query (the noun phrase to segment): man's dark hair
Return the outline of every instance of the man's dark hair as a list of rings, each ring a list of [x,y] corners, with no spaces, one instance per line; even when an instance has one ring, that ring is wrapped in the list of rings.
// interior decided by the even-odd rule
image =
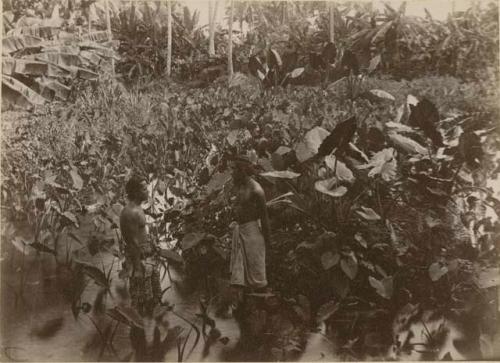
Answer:
[[[139,194],[142,188],[142,187],[141,183],[145,180],[143,178],[138,175],[133,175],[128,181],[125,188],[126,190],[127,195],[129,199],[136,199],[136,198]]]
[[[257,173],[256,172],[254,165],[246,155],[238,155],[232,159],[233,164],[234,163],[235,167],[248,176],[251,176]]]

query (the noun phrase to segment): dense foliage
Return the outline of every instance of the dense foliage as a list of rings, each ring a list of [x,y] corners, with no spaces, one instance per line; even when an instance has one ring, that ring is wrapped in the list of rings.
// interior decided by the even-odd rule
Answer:
[[[379,54],[382,58],[383,72],[405,79],[431,74],[450,75],[464,79],[488,78],[495,75],[498,63],[498,5],[494,3],[484,4],[482,8],[477,5],[465,11],[452,14],[444,21],[433,19],[429,12],[425,18],[414,17],[405,15],[405,3],[397,10],[387,4],[383,10],[373,9],[370,3],[349,2],[336,7],[334,16],[335,40],[338,48],[351,49],[365,68],[371,59]],[[313,63],[311,53],[320,52],[328,37],[328,14],[325,3],[319,2],[289,4],[281,2],[244,2],[236,7],[235,21],[247,25],[249,29],[246,33],[241,30],[235,31],[233,37],[237,45],[235,60],[242,64],[248,62],[248,57],[270,47],[282,54],[296,52],[297,66]],[[173,54],[179,67],[178,75],[184,79],[192,77],[205,67],[224,63],[227,38],[226,31],[219,29],[215,42],[220,61],[207,62],[208,41],[201,28],[195,26],[194,19],[185,9],[174,17],[175,44]],[[136,7],[134,21],[142,25],[143,32],[132,32],[128,29],[117,27],[114,34],[117,39],[128,38],[127,43],[147,45],[144,49],[135,50],[133,54],[147,54],[149,43],[159,45],[150,50],[159,53],[147,58],[155,62],[154,73],[161,72],[164,67],[166,36],[165,8],[160,5],[154,14],[154,21],[150,21],[152,9],[144,4],[144,8]],[[125,8],[120,14],[120,20],[132,13],[132,9]]]
[[[250,95],[236,88],[217,87],[202,91],[160,87],[151,93],[130,92],[111,81],[83,92],[72,106],[63,110],[56,104],[41,109],[25,123],[14,126],[20,132],[4,139],[2,200],[14,222],[24,220],[34,227],[34,241],[12,240],[19,245],[55,254],[58,261],[65,261],[58,246],[77,226],[82,213],[95,213],[96,226],[116,225],[117,211],[124,204],[122,186],[131,170],[138,170],[150,180],[151,199],[146,208],[153,235],[164,248],[176,247],[163,255],[172,263],[183,261],[190,277],[205,276],[223,278],[226,272],[213,259],[227,262],[228,226],[231,222],[229,173],[225,168],[225,153],[236,148],[247,151],[261,170],[258,179],[265,188],[271,210],[273,241],[269,262],[271,286],[291,297],[306,296],[313,311],[328,303],[333,309],[322,318],[343,321],[343,316],[364,311],[368,317],[342,338],[355,338],[363,328],[367,335],[378,319],[387,318],[408,301],[450,309],[462,309],[473,300],[473,314],[485,304],[476,293],[481,269],[495,262],[499,229],[496,218],[489,218],[492,207],[498,213],[498,202],[486,183],[499,171],[492,154],[498,147],[498,135],[493,126],[497,111],[491,89],[443,78],[421,80],[406,84],[367,78],[358,83],[356,94],[372,94],[372,98],[352,97],[352,77],[326,90],[312,88],[276,90]],[[424,96],[432,100],[441,116],[432,124],[421,124],[416,110],[424,104]],[[484,95],[483,111],[474,109],[476,95]],[[432,130],[441,134],[444,148],[432,139]],[[328,136],[346,133],[343,141]],[[414,108],[414,94],[421,100]],[[351,127],[342,127],[350,117]],[[361,338],[358,349],[366,349]],[[387,346],[387,340],[375,346]]]
[[[248,64],[248,75],[238,72],[228,82],[214,81],[226,69],[221,59],[208,60],[205,34],[197,24],[197,15],[174,6],[174,74],[185,80],[202,77],[202,90],[192,85],[150,80],[163,75],[165,63],[166,25],[164,4],[142,3],[112,8],[112,29],[121,57],[115,68],[120,81],[108,75],[100,60],[112,58],[110,49],[84,38],[105,32],[82,34],[65,27],[77,18],[68,15],[55,26],[46,22],[58,18],[49,4],[41,1],[36,16],[22,13],[33,5],[17,1],[12,4],[12,17],[2,71],[25,85],[21,86],[5,77],[3,86],[15,91],[13,105],[34,105],[32,112],[5,113],[2,144],[2,238],[20,253],[50,256],[67,277],[60,286],[71,305],[75,320],[105,304],[102,297],[110,294],[110,271],[84,258],[104,251],[113,255],[113,264],[124,259],[118,225],[119,214],[125,203],[123,185],[133,172],[147,178],[150,197],[144,208],[166,275],[174,265],[190,284],[202,289],[209,301],[224,300],[228,271],[233,194],[228,158],[235,152],[245,153],[255,165],[255,177],[265,189],[271,220],[272,240],[268,255],[269,280],[274,292],[291,313],[301,330],[323,326],[344,359],[384,358],[392,342],[390,322],[406,303],[416,303],[454,315],[466,316],[477,323],[477,340],[486,341],[496,332],[497,312],[490,295],[497,286],[500,201],[492,184],[500,171],[497,151],[499,147],[497,74],[491,71],[498,63],[498,7],[474,8],[441,21],[406,17],[404,7],[377,12],[368,5],[348,3],[335,9],[335,43],[327,43],[327,21],[324,4],[248,3],[236,7],[237,21],[250,23],[251,30],[237,39],[235,63]],[[274,360],[293,359],[303,347],[297,338],[281,334],[267,342]],[[204,303],[200,301],[201,330],[190,322],[197,338],[221,337]],[[109,305],[105,315],[118,323],[140,326],[135,312]],[[190,333],[181,340],[176,338],[158,344],[152,357],[160,361],[171,341],[176,342],[181,361]],[[81,298],[89,280],[100,286],[99,298],[91,304]],[[26,289],[23,258],[14,295],[22,301]],[[227,35],[220,28],[216,39],[217,55],[224,55]],[[48,97],[33,83],[52,81]],[[90,21],[89,8],[82,1],[77,11]],[[102,12],[91,25],[104,30]],[[74,75],[87,74],[86,82],[69,80]],[[92,225],[90,234],[80,234],[89,219]],[[28,18],[36,19],[36,24],[21,26]],[[37,101],[40,93],[54,102]],[[176,312],[166,300],[164,309]],[[71,92],[72,103],[62,102]],[[103,350],[112,340],[108,333]],[[64,88],[64,97],[54,97]],[[55,69],[69,74],[53,74]]]

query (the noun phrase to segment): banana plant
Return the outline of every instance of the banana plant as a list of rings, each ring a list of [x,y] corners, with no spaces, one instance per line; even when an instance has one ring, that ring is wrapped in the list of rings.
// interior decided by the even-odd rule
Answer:
[[[71,17],[75,10],[69,1],[64,9],[61,5],[55,5],[52,9],[51,16],[46,18],[24,15],[15,22],[11,21],[11,27],[2,41],[2,83],[4,91],[3,106],[29,108],[35,105],[40,105],[53,99],[66,100],[70,95],[74,79],[97,80],[105,68],[106,63],[113,58],[118,59],[113,49],[115,42],[109,41],[108,34],[104,31],[87,32],[82,34],[82,29],[78,27],[68,27],[63,25],[67,21],[59,16],[61,10]]]
[[[71,81],[75,79],[97,80],[103,64],[111,58],[116,58],[112,50],[108,47],[95,42],[82,40],[77,42],[71,41],[67,43],[60,40],[47,40],[27,35],[9,36],[3,38],[2,83],[5,89],[3,100],[6,106],[18,106],[23,108],[41,104],[54,99],[66,100],[71,92]]]
[[[265,88],[278,86],[281,85],[286,85],[286,82],[292,79],[298,78],[303,73],[304,69],[303,67],[295,68],[295,64],[290,64],[290,60],[288,57],[284,64],[277,50],[270,48],[265,53],[264,61],[263,62],[259,56],[254,55],[249,58],[248,68],[250,73],[259,79]],[[290,68],[294,68],[291,71]]]

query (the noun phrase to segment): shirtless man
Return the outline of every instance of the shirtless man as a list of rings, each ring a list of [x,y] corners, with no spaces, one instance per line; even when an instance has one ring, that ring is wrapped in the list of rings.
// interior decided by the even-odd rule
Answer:
[[[267,211],[265,194],[261,186],[251,176],[252,172],[251,163],[242,157],[233,161],[233,181],[236,188],[237,199],[234,211],[237,219],[237,223],[233,230],[233,239],[231,255],[231,284],[236,287],[244,287],[259,291],[264,289],[267,285],[265,254],[270,245],[270,235],[269,220]]]
[[[140,204],[148,199],[148,194],[146,184],[144,180],[137,176],[132,176],[126,185],[126,191],[129,202],[126,207],[122,210],[120,217],[120,227],[125,246],[126,267],[129,271],[130,281],[129,289],[133,307],[142,315],[150,315],[161,297],[161,289],[158,269],[156,264],[151,257],[154,251],[154,247],[148,238],[145,214]]]

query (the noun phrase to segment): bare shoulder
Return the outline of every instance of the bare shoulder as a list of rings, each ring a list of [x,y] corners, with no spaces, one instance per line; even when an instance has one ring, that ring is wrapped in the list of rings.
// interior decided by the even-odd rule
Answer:
[[[251,183],[252,193],[258,197],[260,198],[264,198],[265,200],[265,193],[262,187],[258,182],[253,179],[251,179]]]
[[[140,207],[136,207],[128,205],[123,208],[123,209],[121,213],[120,219],[125,222],[133,222],[131,221],[141,222],[146,219],[145,218],[144,213]]]

